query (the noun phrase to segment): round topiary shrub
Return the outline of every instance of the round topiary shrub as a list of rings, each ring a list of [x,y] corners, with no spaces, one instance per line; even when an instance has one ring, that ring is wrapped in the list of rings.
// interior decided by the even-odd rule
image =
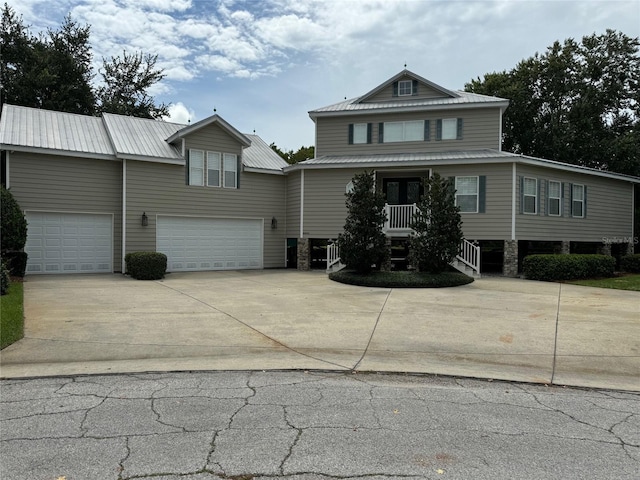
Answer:
[[[147,252],[146,251],[129,253],[125,255],[125,259],[126,273],[132,277],[139,280],[155,280],[162,279],[166,272],[167,262],[167,258],[165,254],[157,252]]]

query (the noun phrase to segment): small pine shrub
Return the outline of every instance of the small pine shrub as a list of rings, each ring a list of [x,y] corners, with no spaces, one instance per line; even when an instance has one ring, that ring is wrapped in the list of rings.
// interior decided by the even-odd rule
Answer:
[[[607,255],[573,254],[566,254],[560,255],[548,254],[526,256],[523,262],[523,272],[527,279],[547,281],[557,281],[578,279],[612,277],[615,269],[615,258]]]
[[[6,267],[4,262],[0,262],[0,295],[5,295],[8,291],[10,283],[10,277],[8,269]]]
[[[28,255],[26,252],[20,251],[9,251],[3,253],[3,259],[5,262],[11,276],[18,277],[24,277],[26,270]]]
[[[167,261],[166,255],[158,252],[146,252],[133,252],[125,255],[125,259],[126,273],[132,277],[139,280],[155,280],[162,279],[166,273]]]
[[[631,255],[626,255],[621,258],[620,267],[622,271],[630,273],[640,273],[640,254],[635,254]]]
[[[0,189],[0,218],[1,222],[0,249],[3,253],[9,251],[19,251],[23,249],[25,245],[27,236],[27,223],[23,212],[18,203],[8,189],[3,186]]]

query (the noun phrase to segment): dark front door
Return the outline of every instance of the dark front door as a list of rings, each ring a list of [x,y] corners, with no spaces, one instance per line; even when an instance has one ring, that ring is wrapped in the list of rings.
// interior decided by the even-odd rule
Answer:
[[[383,179],[383,192],[386,197],[387,203],[391,205],[403,205],[417,203],[419,200],[422,193],[422,186],[420,178],[414,177],[416,178],[391,178]]]

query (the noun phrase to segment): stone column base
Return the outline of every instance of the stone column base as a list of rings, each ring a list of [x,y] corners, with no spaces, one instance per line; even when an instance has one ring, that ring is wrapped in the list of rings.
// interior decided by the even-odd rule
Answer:
[[[569,241],[561,241],[561,254],[570,254],[571,250],[571,242]]]
[[[503,275],[509,277],[518,277],[518,240],[504,240],[503,259]]]
[[[310,256],[310,240],[307,238],[298,238],[297,245],[297,269],[302,271],[306,271],[310,270],[310,265],[311,261]]]

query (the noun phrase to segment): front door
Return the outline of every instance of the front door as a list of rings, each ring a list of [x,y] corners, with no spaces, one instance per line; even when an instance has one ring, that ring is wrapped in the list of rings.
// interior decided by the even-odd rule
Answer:
[[[419,201],[422,190],[422,186],[420,178],[387,178],[383,180],[383,192],[386,197],[387,203],[391,205],[400,205],[413,204]]]

